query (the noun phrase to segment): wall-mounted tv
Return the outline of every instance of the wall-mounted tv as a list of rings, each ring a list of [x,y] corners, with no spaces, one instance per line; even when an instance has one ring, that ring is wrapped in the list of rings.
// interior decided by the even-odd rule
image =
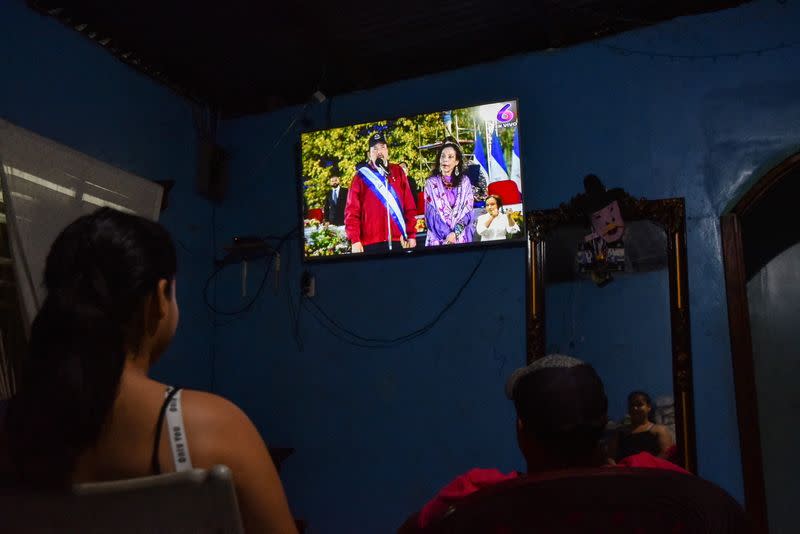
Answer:
[[[346,257],[370,257],[393,254],[414,254],[424,251],[461,249],[524,242],[523,194],[519,134],[519,111],[515,99],[489,104],[301,133],[301,188],[304,244],[304,258],[309,261]]]

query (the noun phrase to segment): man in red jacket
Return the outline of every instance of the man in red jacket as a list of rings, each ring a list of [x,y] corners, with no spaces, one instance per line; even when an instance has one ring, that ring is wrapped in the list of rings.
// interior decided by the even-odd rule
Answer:
[[[613,469],[600,443],[607,421],[607,399],[602,381],[590,365],[578,359],[563,355],[553,354],[537,360],[526,367],[516,370],[506,384],[506,396],[514,402],[517,414],[516,428],[518,445],[527,463],[527,476],[534,476],[539,473],[572,468],[608,466]],[[450,507],[474,492],[525,475],[517,472],[505,474],[496,469],[472,469],[449,483],[410,520],[423,529],[445,514]],[[622,459],[617,465],[629,467],[644,467],[686,472],[676,465],[645,452]]]
[[[388,162],[388,144],[383,132],[370,133],[368,161],[358,166],[350,187],[345,208],[345,231],[352,245],[352,253],[375,253],[398,252],[416,247],[416,209],[414,199],[406,175],[400,166]]]

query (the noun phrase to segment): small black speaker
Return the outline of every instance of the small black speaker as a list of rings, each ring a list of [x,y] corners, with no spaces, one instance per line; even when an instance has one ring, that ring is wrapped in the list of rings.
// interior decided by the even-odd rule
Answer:
[[[228,162],[229,156],[223,148],[208,137],[200,137],[198,142],[196,186],[199,194],[215,203],[219,204],[223,202],[228,183]]]

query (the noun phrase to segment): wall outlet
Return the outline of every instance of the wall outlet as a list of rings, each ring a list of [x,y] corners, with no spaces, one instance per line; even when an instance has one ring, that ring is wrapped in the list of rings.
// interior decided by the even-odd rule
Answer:
[[[315,296],[315,292],[316,288],[314,275],[308,272],[304,272],[301,277],[301,292],[302,296],[309,298]]]

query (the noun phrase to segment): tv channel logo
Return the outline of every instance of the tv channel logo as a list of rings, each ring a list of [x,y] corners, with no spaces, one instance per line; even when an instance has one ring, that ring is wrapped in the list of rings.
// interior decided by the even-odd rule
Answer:
[[[511,109],[512,105],[511,103],[507,103],[501,107],[496,116],[498,122],[502,123],[506,123],[510,122],[514,120],[516,116],[513,110]]]

